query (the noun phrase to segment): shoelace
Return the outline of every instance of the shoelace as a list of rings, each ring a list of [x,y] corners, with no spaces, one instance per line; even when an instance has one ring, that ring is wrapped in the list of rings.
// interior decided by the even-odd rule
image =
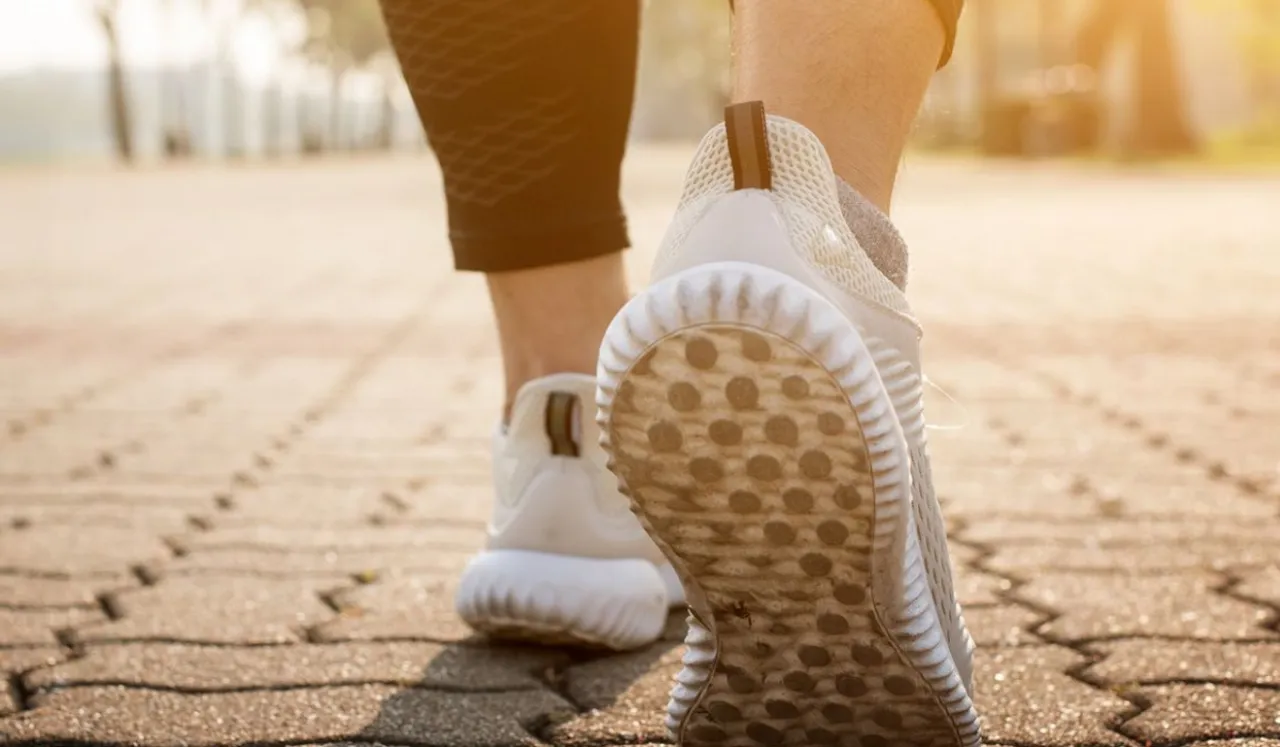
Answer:
[[[925,426],[925,430],[953,431],[961,430],[970,424],[970,413],[968,408],[931,379],[927,375],[922,373],[922,381],[927,388],[937,392],[951,405],[958,409],[958,414],[961,418],[958,424],[945,422],[950,418],[946,416],[951,407],[942,407],[944,417],[939,420],[943,422],[932,422],[933,418],[929,414],[938,410],[940,408],[933,408],[926,404],[925,409],[927,420]]]

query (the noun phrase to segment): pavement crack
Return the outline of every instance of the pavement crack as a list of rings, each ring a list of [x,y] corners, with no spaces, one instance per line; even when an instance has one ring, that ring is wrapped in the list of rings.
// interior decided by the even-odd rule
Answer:
[[[113,593],[107,592],[96,596],[99,607],[108,621],[118,621],[124,617],[124,613],[115,597]]]
[[[1107,723],[1104,727],[1127,740],[1132,738],[1121,730],[1124,724],[1140,715],[1151,707],[1150,703],[1137,694],[1122,692],[1094,677],[1090,670],[1108,656],[1090,648],[1090,644],[1096,639],[1069,639],[1047,632],[1046,628],[1063,615],[1058,610],[1026,599],[1017,593],[1028,583],[1009,574],[992,569],[987,563],[995,554],[994,549],[984,544],[968,542],[963,544],[979,551],[978,555],[971,563],[972,568],[1005,580],[1009,585],[1009,589],[995,592],[998,598],[1030,610],[1042,618],[1032,624],[1024,631],[1051,644],[1069,649],[1082,659],[1079,663],[1069,667],[1062,673],[1092,689],[1108,693],[1129,703],[1130,708],[1118,715],[1115,723]]]
[[[1245,739],[1267,739],[1280,737],[1280,730],[1267,730],[1233,730],[1225,735],[1208,738],[1201,736],[1170,740],[1160,740],[1161,747],[1186,747],[1194,745],[1204,745],[1225,744]],[[1127,738],[1149,747],[1152,743],[1151,739],[1131,734],[1125,731],[1127,724],[1141,714],[1141,712],[1127,717],[1124,722],[1114,729]],[[1143,712],[1153,707],[1152,703],[1139,694],[1134,694],[1132,698],[1146,702]]]
[[[341,593],[357,587],[353,586],[330,590],[317,592],[317,596],[321,602],[331,609],[335,613],[341,615],[352,607],[349,605],[343,605],[338,598]]]
[[[1259,682],[1228,677],[1224,678],[1206,677],[1167,677],[1138,680],[1123,683],[1123,686],[1143,686],[1148,687],[1170,685],[1198,685],[1232,687],[1276,692],[1280,692],[1280,682]],[[1089,666],[1095,666],[1097,662]]]
[[[1022,367],[1024,371],[1038,378],[1044,383],[1059,387],[1067,399],[1092,410],[1108,422],[1141,435],[1154,451],[1168,453],[1176,462],[1197,467],[1204,471],[1205,479],[1212,482],[1224,482],[1232,485],[1243,495],[1270,499],[1271,495],[1250,477],[1233,472],[1225,462],[1211,457],[1190,445],[1179,443],[1167,432],[1153,425],[1139,415],[1125,411],[1116,406],[1100,404],[1096,398],[1076,390],[1053,374],[1038,369]]]
[[[1093,677],[1089,670],[1097,664],[1106,659],[1106,655],[1101,655],[1091,651],[1082,646],[1067,646],[1086,659],[1082,663],[1066,668],[1064,674],[1081,683],[1096,690],[1105,692],[1130,704],[1129,710],[1117,714],[1115,723],[1106,723],[1104,727],[1125,739],[1134,739],[1133,735],[1127,733],[1123,730],[1126,724],[1152,708],[1154,703],[1140,693],[1108,685]]]
[[[260,740],[236,742],[233,747],[309,747],[319,744],[366,744],[381,747],[434,747],[438,742],[404,741],[390,741],[386,739],[358,734],[336,734],[314,738],[287,740]],[[73,738],[62,738],[52,742],[44,738],[10,740],[5,742],[5,747],[122,747],[124,743],[117,741],[102,741]],[[135,741],[126,744],[137,744]]]
[[[206,517],[198,515],[190,515],[186,517],[186,523],[198,532],[207,532],[213,530],[214,526],[213,522]]]
[[[572,742],[575,747],[621,747],[625,745],[635,746],[639,744],[635,736],[627,735],[617,735],[616,737]],[[653,741],[645,740],[642,744],[668,745],[673,743],[666,737]],[[1017,747],[1043,747],[1043,745],[1025,744]],[[1002,744],[997,742],[984,742],[983,745]]]
[[[554,664],[547,667],[539,674],[539,679],[546,687],[572,705],[580,713],[588,710],[585,706],[577,701],[569,691],[569,678],[568,669],[581,662],[572,660],[561,664]]]
[[[62,581],[87,580],[113,580],[119,574],[87,573],[69,573],[61,571],[45,571],[21,567],[5,566],[0,566],[0,576],[10,576],[18,578],[36,579]]]
[[[1230,599],[1263,608],[1267,611],[1267,620],[1258,623],[1259,627],[1273,632],[1280,633],[1280,606],[1270,600],[1241,593],[1238,587],[1244,583],[1244,579],[1234,572],[1226,572],[1222,583],[1211,588],[1212,591]]]
[[[90,643],[93,647],[132,644],[149,644],[195,646],[213,648],[262,649],[299,644],[299,640],[291,640],[260,642],[230,642],[166,636],[104,636],[94,638]],[[81,645],[77,639],[71,638],[72,643],[64,643],[64,645]],[[326,641],[323,643],[340,643]],[[91,624],[84,627],[95,627]]]
[[[991,360],[1012,369],[1018,370],[1040,382],[1062,400],[1085,408],[1099,416],[1106,423],[1142,436],[1153,451],[1166,453],[1176,461],[1204,469],[1205,480],[1232,484],[1240,494],[1269,500],[1275,496],[1249,476],[1234,473],[1224,462],[1210,458],[1191,446],[1178,443],[1170,434],[1151,424],[1138,414],[1126,411],[1118,406],[1102,402],[1096,395],[1079,390],[1058,375],[1024,362],[996,349],[989,341],[973,336],[965,336],[975,349],[983,351]],[[1008,430],[1002,422],[992,418],[990,424],[997,429]]]
[[[299,553],[299,548],[248,541],[243,542],[235,541],[200,546],[197,550],[219,552],[250,552],[270,555],[291,556]],[[373,542],[331,546],[315,550],[315,552],[330,551],[342,552],[397,551],[421,550],[424,546],[423,542],[408,541],[406,542]],[[430,547],[443,553],[460,552],[470,553],[475,551],[476,547],[474,543],[464,542],[434,542]],[[175,539],[175,543],[181,548],[180,556],[190,554],[190,550]]]
[[[569,691],[569,668],[584,661],[584,657],[576,656],[569,661],[559,664],[551,664],[539,673],[539,679],[542,685],[570,705],[574,710],[574,714],[560,714],[550,713],[542,714],[532,723],[525,725],[525,729],[535,738],[543,742],[553,742],[553,729],[577,715],[590,710],[575,699]]]
[[[1257,731],[1250,730],[1246,731],[1233,731],[1226,736],[1206,738],[1202,737],[1191,737],[1166,741],[1161,741],[1161,747],[1211,747],[1218,745],[1238,744],[1241,740],[1256,739],[1280,739],[1280,730],[1267,730]],[[1150,740],[1146,740],[1146,744],[1151,744]]]
[[[197,416],[205,412],[211,405],[215,404],[225,396],[223,392],[215,390],[209,390],[190,397],[178,407],[177,412],[180,416]]]
[[[1131,633],[1118,633],[1067,639],[1041,634],[1048,641],[1069,647],[1086,646],[1102,643],[1110,643],[1136,640],[1177,643],[1234,644],[1257,643],[1277,643],[1277,638],[1264,635],[1226,638],[1209,636],[1177,635],[1158,633],[1145,633],[1138,635]]]
[[[238,489],[251,489],[260,486],[260,481],[255,474],[248,470],[237,470],[231,477],[231,482],[234,487]]]
[[[1026,599],[1017,593],[1030,582],[1008,573],[993,569],[988,563],[997,554],[995,549],[983,543],[961,540],[956,540],[956,544],[969,547],[977,551],[977,555],[969,565],[973,569],[1006,582],[1007,588],[996,590],[995,595],[1000,601],[1031,611],[1040,618],[1022,629],[1026,633],[1049,642],[1056,642],[1041,632],[1043,628],[1061,617],[1062,613],[1050,607]]]
[[[64,628],[53,631],[56,639],[61,646],[68,650],[68,659],[71,660],[82,658],[85,654],[85,648],[83,644],[80,640],[74,628]]]
[[[441,422],[437,422],[430,425],[424,433],[418,438],[418,443],[425,445],[429,445],[439,443],[443,441],[447,438],[448,430],[446,425]]]
[[[10,678],[9,687],[13,701],[18,704],[19,711],[33,710],[36,706],[35,699],[40,691],[29,687],[27,683],[28,676],[36,672],[83,658],[86,654],[82,647],[76,646],[69,646],[62,657],[46,661],[13,673]]]
[[[386,490],[381,493],[379,497],[379,501],[389,506],[398,513],[410,513],[412,506],[397,493],[390,490]]]
[[[320,601],[334,613],[335,618],[307,626],[299,631],[301,639],[309,643],[325,643],[320,631],[327,624],[344,616],[360,612],[359,606],[351,603],[343,603],[341,596],[364,585],[354,576],[349,585],[315,591],[316,595]]]
[[[91,610],[95,608],[94,604],[79,603],[58,605],[59,604],[28,604],[5,602],[0,602],[0,610],[5,610],[19,612],[63,612],[71,610]]]
[[[119,688],[137,691],[169,693],[186,696],[191,696],[311,691],[338,688],[352,688],[378,686],[452,694],[490,695],[533,691],[538,689],[537,684],[513,687],[480,687],[458,686],[441,683],[427,683],[404,680],[371,678],[324,682],[212,687],[197,687],[104,678],[100,679],[56,683],[28,692],[28,697],[60,691],[102,688]]]
[[[175,558],[181,558],[190,554],[190,550],[183,544],[180,539],[175,537],[166,536],[159,539],[170,551]]]
[[[23,675],[20,673],[14,673],[7,678],[6,685],[10,695],[12,702],[16,704],[19,712],[31,710],[33,707],[23,681]]]
[[[142,586],[146,587],[158,584],[162,577],[161,571],[153,565],[143,564],[131,566],[130,571],[139,581]]]

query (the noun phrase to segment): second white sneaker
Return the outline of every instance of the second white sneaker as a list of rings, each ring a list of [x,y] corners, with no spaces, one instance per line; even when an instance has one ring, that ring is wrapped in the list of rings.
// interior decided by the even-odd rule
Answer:
[[[607,468],[594,419],[595,379],[586,375],[562,374],[531,381],[518,392],[508,425],[495,433],[493,455],[495,502],[486,548],[469,563],[461,578],[456,600],[458,613],[471,627],[497,638],[540,643],[594,646],[622,650],[654,641],[663,630],[670,606],[684,604],[680,585],[672,569],[640,527]]]

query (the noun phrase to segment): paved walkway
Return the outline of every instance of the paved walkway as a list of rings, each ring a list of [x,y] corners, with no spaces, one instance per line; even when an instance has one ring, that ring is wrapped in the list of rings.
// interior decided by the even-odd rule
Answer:
[[[678,620],[664,643],[621,657],[486,646],[472,638],[451,612],[453,578],[481,538],[488,497],[487,442],[501,382],[481,283],[448,274],[435,176],[423,162],[359,163],[128,174],[15,172],[0,180],[0,742],[180,745],[383,743],[389,745],[639,744],[663,740],[659,716],[677,660]],[[979,644],[977,691],[990,742],[1017,745],[1280,745],[1280,225],[1280,178],[1127,176],[1085,171],[909,165],[898,216],[917,250],[911,292],[928,324],[927,371],[964,406],[933,401],[934,417],[965,428],[932,433],[966,608]],[[637,242],[652,247],[674,200],[682,154],[654,151],[632,162],[628,176]]]

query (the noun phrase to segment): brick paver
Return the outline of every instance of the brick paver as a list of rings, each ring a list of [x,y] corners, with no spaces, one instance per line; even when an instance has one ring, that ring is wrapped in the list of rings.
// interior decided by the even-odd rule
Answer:
[[[566,652],[536,648],[457,646],[423,642],[387,642],[316,645],[300,644],[254,647],[147,642],[143,643],[88,645],[79,657],[66,663],[32,670],[22,681],[29,692],[95,685],[125,684],[140,687],[209,691],[376,683],[475,691],[498,691],[541,688],[545,671],[569,662]],[[10,665],[12,672],[25,667]]]
[[[488,439],[499,404],[501,373],[481,279],[450,274],[437,178],[427,161],[401,160],[205,170],[18,172],[0,176],[6,240],[0,244],[0,742],[163,745],[590,745],[663,743],[660,711],[679,658],[680,617],[659,644],[621,656],[486,645],[451,610],[457,573],[481,540],[488,507]],[[976,688],[989,742],[1030,747],[1089,745],[1280,747],[1280,456],[1273,428],[1280,411],[1280,220],[1280,177],[1118,173],[1096,170],[909,163],[896,213],[913,248],[911,293],[926,323],[927,373],[960,403],[930,402],[935,419],[961,428],[932,431],[938,482],[952,524],[959,593],[978,644]],[[636,245],[654,247],[673,204],[687,153],[654,149],[629,162],[628,195]],[[639,280],[649,253],[630,258]]]

